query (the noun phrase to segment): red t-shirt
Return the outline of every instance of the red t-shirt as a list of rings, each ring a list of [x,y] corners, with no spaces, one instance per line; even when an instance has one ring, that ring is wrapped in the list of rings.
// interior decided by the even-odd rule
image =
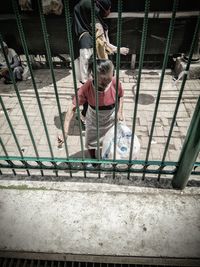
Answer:
[[[83,86],[82,85],[78,91],[78,105],[82,105],[87,102],[92,106],[95,107],[96,100],[95,97],[95,87],[94,89],[92,80],[88,80]],[[99,91],[98,93],[98,97],[99,107],[103,106],[107,106],[115,104],[115,99],[116,91],[115,86],[116,88],[116,80],[114,77],[111,82],[104,91]],[[120,82],[119,81],[118,90],[118,97],[123,97],[124,93]],[[76,100],[74,96],[73,101],[73,103],[76,107]]]

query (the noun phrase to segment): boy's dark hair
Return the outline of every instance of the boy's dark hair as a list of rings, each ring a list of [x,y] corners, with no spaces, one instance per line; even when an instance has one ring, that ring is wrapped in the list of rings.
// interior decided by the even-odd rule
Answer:
[[[96,59],[96,63],[97,73],[105,74],[109,72],[113,66],[113,64],[111,60],[107,59]],[[94,63],[94,61],[93,56],[91,56],[88,62],[88,71],[89,73],[93,73]]]

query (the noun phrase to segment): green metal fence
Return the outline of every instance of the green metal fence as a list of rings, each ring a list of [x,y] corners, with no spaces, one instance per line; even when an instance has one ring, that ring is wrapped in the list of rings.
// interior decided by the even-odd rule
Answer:
[[[173,186],[177,188],[183,188],[186,184],[190,174],[200,176],[198,169],[200,163],[196,162],[197,157],[200,150],[200,97],[197,101],[193,117],[180,155],[180,159],[176,161],[167,161],[166,157],[169,147],[186,82],[200,26],[200,16],[198,16],[195,29],[190,29],[194,32],[187,63],[176,102],[163,154],[161,160],[149,160],[153,138],[164,80],[172,42],[177,9],[179,4],[179,0],[174,0],[171,19],[170,21],[158,90],[150,130],[148,137],[148,144],[145,151],[145,159],[132,160],[132,152],[134,145],[134,134],[137,134],[137,118],[144,57],[148,30],[148,18],[151,2],[150,0],[145,0],[143,26],[140,51],[139,56],[139,65],[136,84],[136,92],[133,106],[132,107],[132,139],[129,160],[116,160],[116,145],[114,149],[114,155],[112,160],[101,160],[99,141],[99,125],[98,94],[96,94],[97,150],[97,159],[93,160],[86,157],[84,149],[84,143],[81,125],[80,114],[80,110],[77,106],[78,130],[80,139],[81,157],[71,157],[68,149],[69,143],[65,137],[64,141],[65,157],[56,157],[54,151],[54,145],[52,139],[49,134],[49,130],[46,119],[44,109],[37,86],[33,69],[30,60],[26,37],[17,1],[12,0],[13,9],[19,34],[29,70],[33,88],[39,111],[50,156],[41,156],[37,146],[36,136],[34,136],[31,123],[23,102],[18,86],[13,76],[3,44],[3,37],[1,33],[0,38],[0,44],[9,69],[14,89],[22,115],[29,133],[32,146],[34,150],[35,156],[23,155],[22,148],[13,124],[6,107],[6,103],[3,96],[0,97],[0,101],[1,107],[14,140],[14,145],[18,150],[18,154],[12,155],[8,152],[3,134],[0,138],[1,149],[0,164],[1,173],[3,174],[5,169],[10,169],[15,176],[19,170],[25,170],[30,177],[34,170],[39,170],[41,175],[44,176],[46,170],[52,170],[56,176],[61,175],[61,171],[65,171],[73,178],[75,170],[83,174],[85,178],[95,171],[99,178],[106,173],[111,173],[114,179],[116,173],[124,174],[129,180],[132,175],[141,174],[144,180],[147,174],[156,176],[159,181],[162,175],[167,175],[174,176],[173,181]],[[52,56],[46,20],[42,10],[41,0],[37,0],[38,5],[39,15],[48,64],[50,71],[57,108],[58,115],[61,123],[61,130],[64,137],[65,135],[62,114],[62,108],[58,85],[56,81],[55,72],[52,61]],[[73,80],[74,94],[78,100],[76,76],[74,62],[74,56],[71,25],[71,16],[69,6],[69,1],[64,0],[64,7],[65,25],[61,25],[66,28],[66,48],[68,45],[70,54]],[[118,110],[118,91],[120,75],[120,53],[122,25],[122,19],[123,1],[119,0],[118,3],[117,46],[116,69],[116,96],[115,110]],[[95,36],[95,26],[94,1],[91,1],[92,9],[92,18],[93,36]],[[95,86],[97,89],[97,82],[96,63],[94,60],[94,72]],[[117,134],[117,123],[115,125],[114,144],[116,144]],[[95,170],[87,165],[89,163],[97,163]],[[94,58],[96,57],[95,38],[93,38]],[[117,122],[117,112],[115,112],[115,121]]]

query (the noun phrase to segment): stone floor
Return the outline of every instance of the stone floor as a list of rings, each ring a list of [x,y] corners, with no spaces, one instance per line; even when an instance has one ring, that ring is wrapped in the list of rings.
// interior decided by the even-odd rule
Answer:
[[[114,262],[118,263],[145,264],[152,266],[161,263],[167,267],[171,258],[171,266],[200,266],[200,208],[200,188],[187,188],[183,191],[149,188],[141,188],[128,186],[101,184],[60,182],[11,181],[0,181],[0,255],[5,255],[6,252],[12,252],[12,256],[27,253],[32,253],[29,257],[34,255],[42,258],[46,252],[51,259],[57,254],[67,259],[70,255],[76,258],[85,256],[90,261],[95,261],[95,256],[103,256],[102,261],[109,262],[111,256],[116,257]],[[50,266],[60,266],[55,264]],[[175,264],[179,259],[179,263]]]
[[[171,71],[167,69],[163,85],[151,147],[149,156],[149,160],[161,160],[165,146],[181,84],[181,80],[175,85],[172,79]],[[155,103],[160,81],[161,70],[143,70],[141,80],[139,101],[136,124],[136,134],[139,138],[141,145],[141,151],[138,159],[144,160],[146,155],[148,142],[152,123],[152,119],[155,107]],[[34,70],[36,86],[39,95],[47,126],[54,157],[66,157],[66,153],[65,149],[59,150],[57,146],[57,135],[61,133],[60,121],[54,87],[49,69]],[[177,161],[180,153],[181,149],[200,91],[200,80],[187,80],[179,108],[166,159],[168,161]],[[51,156],[34,89],[31,79],[17,83],[19,93],[24,106],[37,148],[40,157],[49,157]],[[0,93],[10,119],[19,142],[20,148],[24,156],[36,156],[27,127],[13,85],[5,85],[1,79],[0,84]],[[125,120],[128,126],[132,128],[132,122],[134,107],[134,99],[136,88],[136,84],[137,74],[130,70],[120,70],[120,79],[125,92],[124,107]],[[74,92],[73,80],[71,70],[65,69],[54,69],[61,110],[63,116],[67,111]],[[20,156],[19,152],[3,111],[0,106],[0,136],[9,156]],[[70,132],[67,140],[69,157],[81,157],[81,142],[78,121],[74,119],[70,127]],[[1,145],[0,150],[0,155],[6,155]],[[83,133],[83,143],[84,141],[84,131]]]

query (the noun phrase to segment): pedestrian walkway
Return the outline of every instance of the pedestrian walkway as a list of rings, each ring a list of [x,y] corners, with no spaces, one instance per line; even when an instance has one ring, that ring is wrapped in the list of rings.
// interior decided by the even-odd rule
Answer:
[[[160,79],[161,70],[143,70],[140,87],[140,92],[138,110],[136,124],[136,133],[139,138],[141,145],[141,150],[139,159],[144,160],[146,153],[155,105]],[[166,70],[166,73],[163,85],[155,128],[151,146],[149,160],[161,160],[178,96],[181,83],[180,80],[175,86],[170,70]],[[46,121],[55,158],[56,157],[66,157],[65,149],[59,150],[57,146],[57,135],[61,133],[61,128],[54,88],[50,72],[48,69],[34,70],[35,79]],[[181,103],[179,109],[168,152],[166,158],[169,161],[177,161],[179,156],[180,152],[200,91],[200,79],[195,80],[188,80],[186,83]],[[33,133],[40,157],[50,157],[50,153],[48,144],[31,79],[30,80],[19,82],[17,84]],[[24,156],[35,156],[34,150],[31,141],[19,103],[12,85],[6,85],[0,80],[0,92],[17,136]],[[129,127],[132,127],[132,123],[134,108],[134,102],[136,87],[137,72],[130,70],[120,70],[120,79],[125,92],[124,110],[126,122]],[[68,69],[54,69],[63,117],[65,115],[71,102],[74,91],[74,87],[72,75],[72,71]],[[9,155],[12,156],[19,156],[19,152],[17,148],[4,114],[2,110],[0,112],[0,135]],[[81,157],[80,135],[78,126],[78,122],[75,118],[71,125],[67,142],[70,157]],[[0,155],[4,155],[3,147],[0,147]]]
[[[177,260],[183,259],[177,266],[199,266],[200,262],[200,212],[199,208],[200,200],[200,188],[187,188],[183,191],[167,190],[103,184],[60,182],[0,181],[1,192],[0,197],[0,253],[12,251],[12,256],[27,252],[36,255],[40,252],[40,260],[46,252],[53,260],[53,254],[67,258],[74,255],[74,259],[85,256],[88,261],[95,261],[95,256],[102,256],[101,262],[109,262],[110,257],[118,263],[137,263],[138,258],[145,264],[157,265],[160,261],[164,265],[170,262],[174,267]]]

